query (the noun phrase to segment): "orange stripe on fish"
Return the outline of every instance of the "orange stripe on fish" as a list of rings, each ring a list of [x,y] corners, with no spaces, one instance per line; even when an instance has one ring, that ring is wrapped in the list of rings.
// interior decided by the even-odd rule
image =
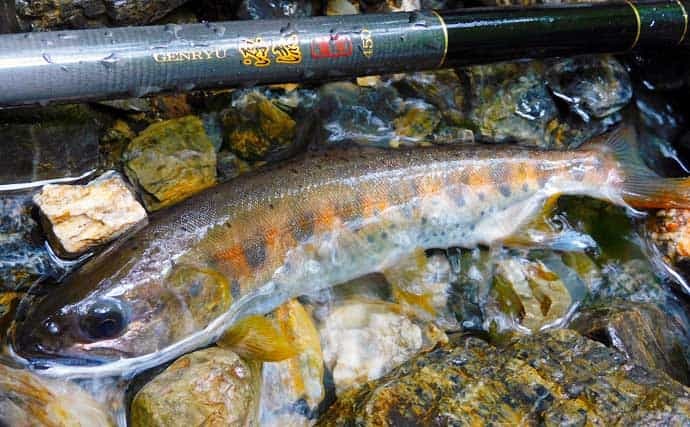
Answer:
[[[247,262],[243,246],[241,245],[234,245],[223,251],[216,254],[216,259],[222,260],[227,262],[235,273],[239,276],[248,275],[251,270],[249,265]]]

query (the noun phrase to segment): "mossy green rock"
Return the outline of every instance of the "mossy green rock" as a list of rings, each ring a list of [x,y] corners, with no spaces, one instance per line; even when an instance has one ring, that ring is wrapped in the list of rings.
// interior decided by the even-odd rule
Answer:
[[[215,347],[194,352],[181,357],[139,391],[133,400],[130,413],[131,425],[135,427],[202,426],[230,425],[235,426],[256,426],[261,375],[259,363],[247,362],[231,351]]]
[[[408,361],[385,376],[346,393],[329,409],[316,425],[324,426],[373,426],[396,425],[419,426],[474,425],[688,425],[690,421],[690,389],[671,379],[662,372],[630,364],[622,354],[569,330],[559,330],[546,333],[521,337],[501,348],[492,346],[474,337],[459,338],[455,347],[443,346]]]
[[[233,100],[232,107],[224,112],[222,118],[223,125],[226,130],[226,139],[232,152],[242,159],[252,161],[269,159],[290,148],[295,143],[297,123],[287,112],[282,110],[277,104],[258,91],[250,91],[241,94]]]
[[[147,210],[152,211],[174,204],[216,183],[216,154],[211,141],[205,131],[202,121],[197,116],[188,116],[182,118],[155,123],[147,128],[131,141],[124,154],[125,171],[130,180],[138,185],[143,194],[143,200]]]

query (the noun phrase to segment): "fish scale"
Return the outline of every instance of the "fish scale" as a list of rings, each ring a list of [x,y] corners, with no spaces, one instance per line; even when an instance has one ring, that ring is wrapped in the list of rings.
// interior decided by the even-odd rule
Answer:
[[[224,331],[253,315],[267,313],[289,299],[341,283],[366,274],[390,270],[420,249],[499,244],[514,238],[542,209],[546,201],[561,194],[587,195],[627,206],[690,206],[690,186],[686,179],[663,179],[646,169],[628,144],[635,136],[627,130],[615,132],[607,143],[593,143],[583,150],[563,152],[532,150],[523,148],[442,146],[389,151],[358,147],[314,151],[216,187],[152,217],[150,225],[122,243],[89,261],[83,268],[73,273],[55,294],[29,307],[22,321],[16,321],[11,333],[13,351],[27,359],[50,359],[47,374],[77,377],[135,373],[217,340]],[[107,337],[99,328],[99,319],[111,317]],[[96,366],[68,366],[68,360],[88,360]]]

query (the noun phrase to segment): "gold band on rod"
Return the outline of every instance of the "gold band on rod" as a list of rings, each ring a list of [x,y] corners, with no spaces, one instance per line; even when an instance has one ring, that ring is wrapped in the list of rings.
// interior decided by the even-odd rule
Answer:
[[[635,15],[637,27],[637,30],[636,35],[632,44],[629,48],[628,50],[632,50],[637,44],[639,40],[641,31],[641,20],[639,12],[637,8],[631,0],[625,0],[627,4],[631,7]]]
[[[680,8],[682,12],[684,21],[683,31],[680,39],[678,43],[679,46],[684,40],[686,36],[688,28],[688,17],[687,12],[681,0],[676,0],[676,1]]]
[[[444,36],[444,49],[442,57],[437,68],[441,68],[445,63],[448,49],[448,33],[446,24],[444,20],[440,14],[434,10],[430,11],[438,18],[442,28]]]

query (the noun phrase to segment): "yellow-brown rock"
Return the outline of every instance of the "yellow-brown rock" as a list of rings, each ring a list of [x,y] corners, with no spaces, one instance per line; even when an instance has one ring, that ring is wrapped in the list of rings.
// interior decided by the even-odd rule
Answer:
[[[85,185],[45,185],[41,192],[34,196],[34,201],[39,207],[44,228],[54,249],[58,255],[69,258],[77,256],[94,247],[111,241],[146,219],[146,213],[125,183],[120,175],[114,172],[109,172]]]
[[[245,361],[230,350],[218,348],[209,348],[188,354],[178,359],[139,391],[132,402],[130,417],[132,427],[217,426],[257,426],[257,407],[260,385],[260,363]]]
[[[0,364],[0,426],[23,427],[101,427],[114,426],[113,421],[105,408],[80,388],[74,384],[64,381],[44,379],[28,370],[14,369]]]
[[[142,192],[144,204],[150,212],[176,203],[216,183],[216,154],[212,143],[205,131],[202,121],[197,116],[189,116],[152,124],[131,141],[124,154],[125,171],[130,180],[138,185]]]

